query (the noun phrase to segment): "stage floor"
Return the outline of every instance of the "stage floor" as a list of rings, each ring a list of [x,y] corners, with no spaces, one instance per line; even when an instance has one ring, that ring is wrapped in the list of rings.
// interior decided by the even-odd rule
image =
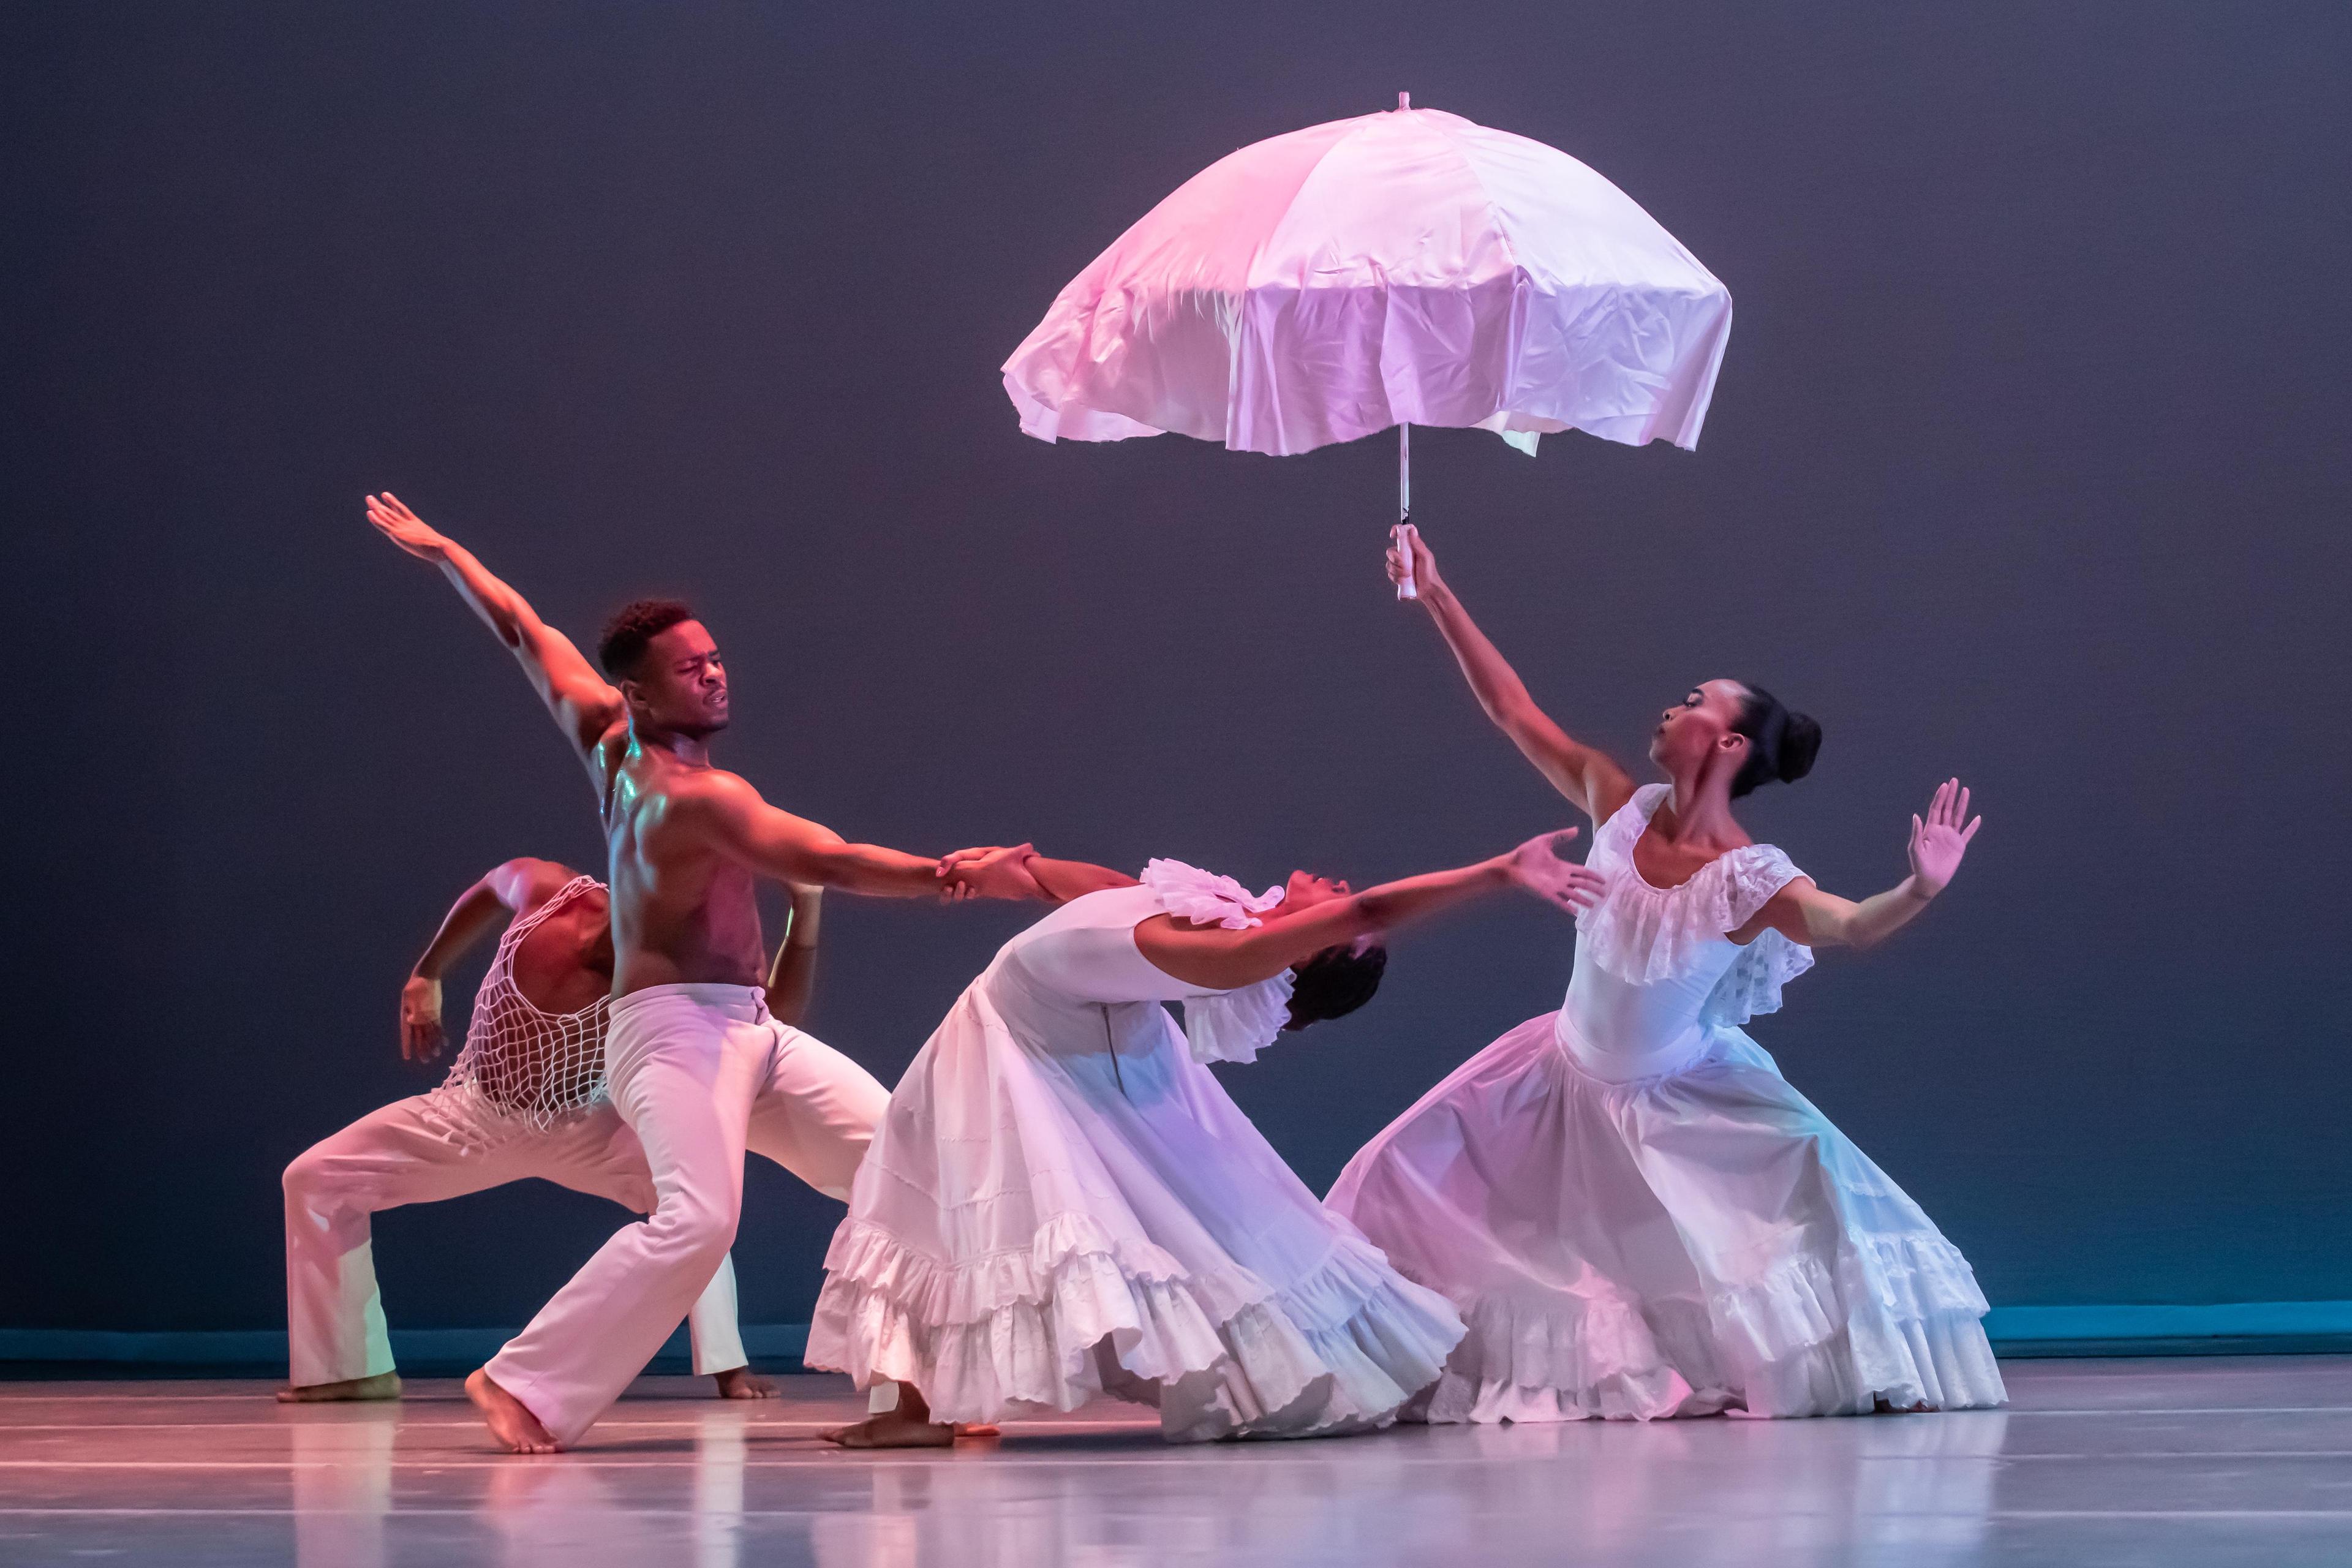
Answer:
[[[775,1402],[722,1405],[685,1379],[646,1379],[576,1453],[527,1460],[493,1453],[454,1383],[423,1382],[402,1405],[281,1408],[257,1382],[0,1383],[0,1563],[297,1564],[309,1568],[654,1565],[1034,1568],[1056,1563],[1384,1564],[2344,1564],[2352,1562],[2352,1357],[2252,1357],[2011,1363],[2011,1408],[1986,1414],[1769,1423],[1731,1420],[1503,1428],[1409,1428],[1361,1438],[1168,1448],[1131,1408],[1108,1405],[944,1452],[853,1455],[822,1446],[813,1433],[861,1409],[841,1380],[793,1376]]]

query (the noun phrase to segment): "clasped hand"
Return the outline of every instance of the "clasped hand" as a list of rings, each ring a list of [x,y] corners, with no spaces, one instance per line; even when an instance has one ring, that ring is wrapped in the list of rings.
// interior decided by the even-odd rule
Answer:
[[[1029,900],[1045,898],[1044,890],[1026,868],[1026,861],[1036,854],[1033,842],[1009,847],[985,847],[961,849],[940,858],[935,874],[942,880],[941,901],[955,902],[975,898]]]

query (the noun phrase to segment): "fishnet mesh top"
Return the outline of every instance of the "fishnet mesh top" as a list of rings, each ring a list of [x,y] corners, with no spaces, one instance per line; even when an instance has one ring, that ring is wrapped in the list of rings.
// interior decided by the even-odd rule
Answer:
[[[510,924],[478,991],[465,1046],[439,1092],[469,1095],[488,1108],[543,1130],[606,1099],[605,1048],[610,997],[599,996],[591,1006],[562,1016],[543,1011],[522,994],[512,976],[513,957],[523,941],[547,919],[586,893],[604,890],[597,879],[583,875],[564,885],[541,905]]]

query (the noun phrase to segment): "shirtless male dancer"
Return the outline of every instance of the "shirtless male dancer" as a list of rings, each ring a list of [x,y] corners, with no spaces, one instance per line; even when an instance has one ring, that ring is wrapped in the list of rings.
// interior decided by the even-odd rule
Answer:
[[[306,1151],[285,1172],[290,1383],[277,1397],[289,1404],[399,1398],[400,1394],[372,1258],[372,1214],[408,1204],[438,1201],[536,1176],[650,1213],[656,1194],[642,1150],[604,1094],[604,1039],[613,962],[608,899],[603,883],[551,861],[518,858],[489,871],[454,903],[401,992],[399,1019],[403,1058],[427,1064],[445,1048],[441,974],[504,917],[509,924],[477,994],[465,1047],[443,1086],[378,1109]],[[724,1262],[688,1314],[696,1373],[713,1376],[721,1398],[766,1398],[774,1385],[750,1371],[738,1331],[733,1268]],[[793,912],[767,984],[771,1009],[787,1024],[800,1021],[813,986],[820,891],[796,888]]]
[[[730,721],[728,681],[712,636],[683,604],[641,600],[617,613],[598,647],[609,683],[514,591],[388,493],[367,500],[369,521],[407,552],[435,563],[519,660],[598,788],[609,847],[615,969],[607,1058],[611,1100],[643,1144],[657,1196],[651,1218],[619,1231],[492,1361],[467,1379],[467,1390],[500,1444],[518,1453],[550,1452],[576,1441],[647,1363],[718,1269],[737,1232],[746,1147],[779,1162],[816,1189],[843,1199],[888,1097],[870,1074],[826,1045],[773,1021],[760,989],[764,954],[754,889],[760,877],[886,897],[1024,897],[1010,862],[985,850],[949,871],[937,859],[858,843],[768,805],[745,779],[710,765],[709,742]]]

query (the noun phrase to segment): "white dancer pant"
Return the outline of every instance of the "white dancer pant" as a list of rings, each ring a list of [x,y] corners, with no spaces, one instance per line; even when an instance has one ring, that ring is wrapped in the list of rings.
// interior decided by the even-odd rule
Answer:
[[[461,1090],[441,1090],[386,1105],[304,1152],[284,1173],[290,1373],[295,1387],[376,1376],[394,1370],[372,1255],[371,1219],[373,1213],[411,1204],[439,1201],[533,1177],[615,1202],[641,1215],[655,1209],[656,1191],[637,1139],[610,1105],[601,1105],[544,1131],[477,1105]],[[696,1372],[712,1374],[743,1366],[732,1266],[724,1259],[690,1314]]]
[[[855,1062],[805,1033],[772,1020],[760,988],[711,984],[654,986],[612,1004],[606,1056],[611,1101],[643,1145],[657,1198],[649,1219],[619,1231],[486,1368],[489,1377],[525,1405],[561,1445],[575,1441],[636,1377],[723,1262],[737,1233],[746,1147],[773,1160],[821,1192],[844,1200],[888,1100],[887,1090]]]

